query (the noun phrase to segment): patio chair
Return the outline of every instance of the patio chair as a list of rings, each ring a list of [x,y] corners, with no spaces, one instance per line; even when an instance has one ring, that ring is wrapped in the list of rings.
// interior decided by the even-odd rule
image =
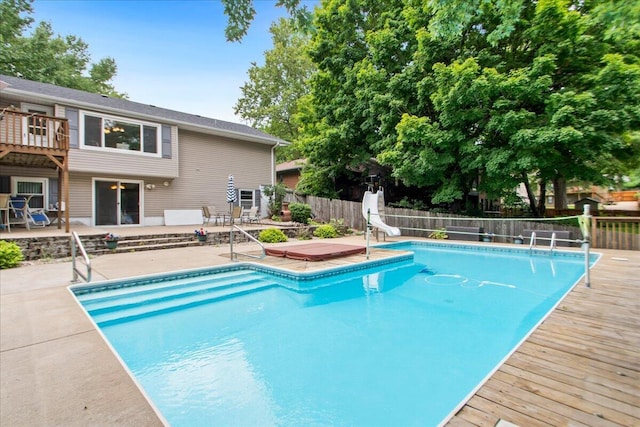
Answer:
[[[260,216],[259,211],[257,206],[252,206],[250,209],[243,218],[247,223],[254,223],[259,224],[260,222]]]
[[[242,218],[243,208],[240,206],[234,206],[231,215],[229,218],[229,225],[234,224],[236,219],[239,219],[242,224]],[[224,226],[224,221],[223,224]]]
[[[10,194],[0,194],[0,218],[2,222],[0,225],[3,231],[10,231]]]
[[[208,225],[212,217],[212,214],[208,206],[202,206],[203,222],[203,224]]]
[[[10,197],[10,203],[14,218],[13,223],[17,224],[24,223],[27,229],[29,229],[31,224],[38,226],[44,227],[50,224],[51,222],[43,209],[33,209],[29,207],[28,202],[31,197],[18,196]]]
[[[224,226],[225,221],[229,214],[222,211],[218,210],[216,206],[210,206],[203,206],[202,208],[204,221],[206,221],[206,225],[210,225],[209,224],[212,219],[214,221],[214,225],[218,225],[218,221],[221,220]]]
[[[208,208],[212,216],[215,220],[215,224],[217,225],[219,220],[224,224],[225,220],[229,215],[227,211],[219,209],[215,206],[208,206]]]

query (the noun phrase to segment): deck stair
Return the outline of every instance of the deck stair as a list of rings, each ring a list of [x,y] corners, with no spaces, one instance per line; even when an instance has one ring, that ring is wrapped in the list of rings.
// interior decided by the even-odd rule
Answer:
[[[97,324],[104,325],[122,322],[156,314],[177,310],[183,307],[200,305],[223,299],[230,298],[258,290],[262,290],[276,286],[275,281],[262,273],[244,270],[178,279],[171,281],[140,286],[135,288],[127,287],[122,287],[95,293],[79,294],[78,298]]]

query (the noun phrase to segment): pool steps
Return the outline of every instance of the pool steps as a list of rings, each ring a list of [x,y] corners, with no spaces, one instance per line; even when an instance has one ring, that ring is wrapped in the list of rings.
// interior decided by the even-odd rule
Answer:
[[[93,291],[89,288],[76,292],[76,297],[95,322],[101,326],[132,320],[155,314],[178,310],[186,307],[205,304],[276,287],[288,288],[308,299],[307,293],[315,293],[325,287],[338,286],[342,283],[352,281],[355,276],[361,283],[361,270],[348,270],[329,275],[321,274],[315,276],[311,281],[283,277],[273,271],[260,271],[242,268],[181,277],[167,280],[161,279],[143,284],[138,279],[107,285],[97,286]],[[403,257],[394,262],[395,268],[386,263],[374,266],[372,272],[383,270],[387,273],[414,265],[411,257]]]
[[[177,310],[189,306],[193,306],[233,297],[277,286],[275,279],[257,272],[240,270],[217,275],[214,281],[211,277],[203,276],[181,279],[169,282],[144,286],[139,290],[132,292],[132,288],[127,287],[104,291],[97,293],[89,293],[77,296],[85,308],[97,324],[104,325],[132,320],[150,315]]]

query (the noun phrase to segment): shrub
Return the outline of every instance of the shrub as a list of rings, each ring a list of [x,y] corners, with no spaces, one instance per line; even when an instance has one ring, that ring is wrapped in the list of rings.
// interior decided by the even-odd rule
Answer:
[[[338,235],[343,236],[350,234],[350,230],[348,226],[344,224],[344,219],[342,218],[339,219],[331,218],[329,224],[333,226],[338,234]]]
[[[291,213],[292,221],[300,223],[306,224],[311,216],[311,206],[306,204],[298,203],[292,203],[288,206]]]
[[[330,224],[325,224],[318,226],[314,232],[314,236],[321,238],[335,238],[339,235],[338,234],[334,226]]]
[[[276,243],[289,241],[287,237],[280,229],[274,228],[270,228],[261,231],[258,236],[258,240],[264,243]]]
[[[311,232],[308,228],[303,228],[299,230],[298,231],[296,237],[299,240],[308,240],[312,239],[313,236]]]
[[[434,239],[436,239],[441,240],[449,238],[446,232],[446,229],[442,228],[444,229],[435,230],[430,233],[428,237]]]
[[[423,201],[416,199],[409,200],[406,196],[398,202],[390,203],[389,202],[389,206],[394,207],[411,209],[418,210],[427,210],[427,205]]]
[[[0,269],[6,269],[16,267],[23,259],[23,255],[21,249],[17,244],[13,242],[9,242],[2,240],[0,243]]]
[[[283,183],[279,183],[273,186],[269,185],[264,187],[263,192],[269,200],[268,205],[269,212],[272,216],[279,214],[282,208],[282,203],[286,195],[286,187]]]

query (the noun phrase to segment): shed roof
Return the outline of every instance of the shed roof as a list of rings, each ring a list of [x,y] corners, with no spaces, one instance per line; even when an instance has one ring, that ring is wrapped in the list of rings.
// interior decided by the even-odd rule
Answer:
[[[280,172],[300,170],[301,169],[306,165],[307,161],[307,159],[297,159],[290,161],[281,163],[277,165],[276,166],[276,172]]]

